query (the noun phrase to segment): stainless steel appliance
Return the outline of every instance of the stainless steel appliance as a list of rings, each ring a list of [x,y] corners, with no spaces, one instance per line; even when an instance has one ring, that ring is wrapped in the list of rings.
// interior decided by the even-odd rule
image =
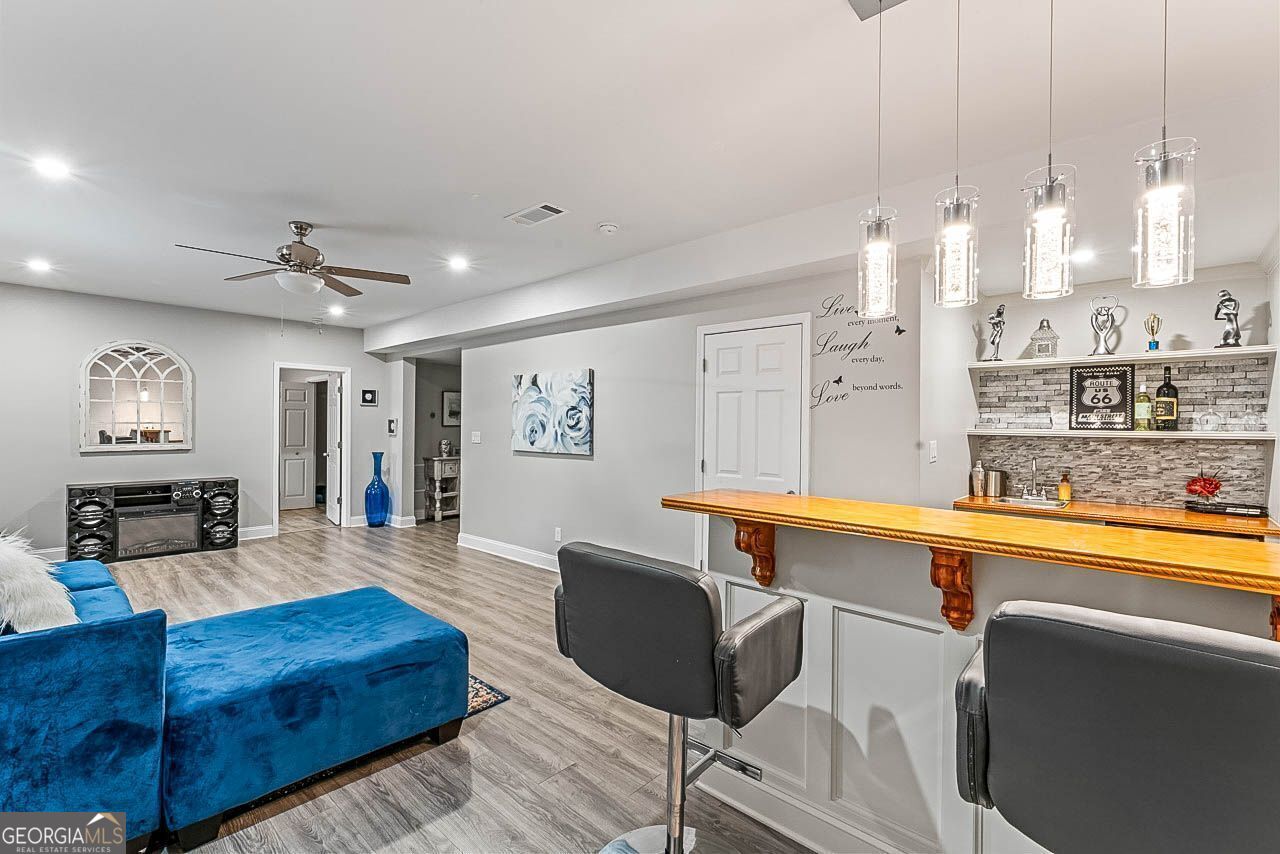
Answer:
[[[985,487],[984,492],[986,497],[997,498],[1006,496],[1008,487],[1008,471],[994,468],[987,468],[985,471]]]

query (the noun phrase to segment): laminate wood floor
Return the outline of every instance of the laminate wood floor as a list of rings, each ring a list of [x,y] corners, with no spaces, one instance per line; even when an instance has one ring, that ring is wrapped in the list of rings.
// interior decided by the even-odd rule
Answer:
[[[663,823],[666,716],[619,697],[593,682],[556,651],[551,594],[558,579],[554,574],[456,545],[457,521],[453,520],[409,529],[317,528],[245,543],[235,550],[118,563],[111,567],[137,610],[163,608],[174,623],[221,613],[371,585],[382,586],[416,606],[460,627],[470,637],[470,671],[513,696],[511,700],[465,721],[458,739],[440,747],[423,741],[373,759],[224,822],[220,838],[199,850],[215,854],[300,854],[304,852],[590,852],[631,828]],[[714,850],[749,852],[799,852],[807,850],[699,790],[689,790],[687,821]]]
[[[284,510],[279,512],[279,525],[278,530],[280,534],[296,533],[302,531],[333,527],[333,523],[329,521],[325,514],[324,507],[316,507],[294,510]]]

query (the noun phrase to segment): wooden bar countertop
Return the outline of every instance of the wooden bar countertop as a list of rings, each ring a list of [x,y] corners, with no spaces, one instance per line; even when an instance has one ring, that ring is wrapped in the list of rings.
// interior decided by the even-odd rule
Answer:
[[[1246,517],[1194,512],[1179,508],[1071,500],[1065,508],[1043,508],[1004,504],[993,498],[966,496],[956,500],[953,505],[954,510],[999,513],[1011,515],[1173,530],[1192,533],[1221,534],[1251,537],[1280,537],[1280,528],[1269,518]]]
[[[971,552],[1018,557],[1031,560],[1167,579],[1280,596],[1280,544],[1161,530],[1081,524],[1072,522],[809,496],[730,490],[713,490],[665,496],[660,503],[665,508],[734,518],[739,534],[777,525],[923,544],[939,551]],[[768,531],[767,547],[772,562],[772,530]],[[740,542],[738,548],[747,552],[752,543]]]

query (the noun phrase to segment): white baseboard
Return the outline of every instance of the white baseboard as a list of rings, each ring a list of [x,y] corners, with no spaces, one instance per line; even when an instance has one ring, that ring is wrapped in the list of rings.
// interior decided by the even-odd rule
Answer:
[[[415,509],[415,516],[414,518],[418,521],[425,521],[427,517],[427,511],[425,507]]]
[[[767,785],[713,765],[695,785],[742,813],[817,852],[876,851],[885,854],[907,854],[903,851],[878,835],[851,826]]]
[[[365,515],[353,516],[350,517],[347,526],[350,527],[365,527],[367,524],[367,520]]]
[[[546,570],[558,573],[558,562],[555,556],[511,544],[473,535],[460,533],[457,541],[459,546],[492,554]]]
[[[416,526],[417,520],[415,516],[396,516],[394,515],[389,518],[389,525],[394,528],[410,528]]]
[[[51,548],[35,549],[32,550],[35,555],[49,561],[55,562],[65,560],[66,556],[66,550],[65,546],[60,546]]]
[[[261,525],[263,526],[241,527],[239,531],[239,540],[249,540],[267,538],[277,536],[277,531],[274,525]]]

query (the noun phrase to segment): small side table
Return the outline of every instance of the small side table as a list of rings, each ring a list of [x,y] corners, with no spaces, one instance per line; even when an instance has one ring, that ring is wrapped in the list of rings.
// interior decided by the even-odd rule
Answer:
[[[424,457],[428,481],[427,486],[427,515],[438,522],[446,517],[459,516],[461,461],[460,456]]]

